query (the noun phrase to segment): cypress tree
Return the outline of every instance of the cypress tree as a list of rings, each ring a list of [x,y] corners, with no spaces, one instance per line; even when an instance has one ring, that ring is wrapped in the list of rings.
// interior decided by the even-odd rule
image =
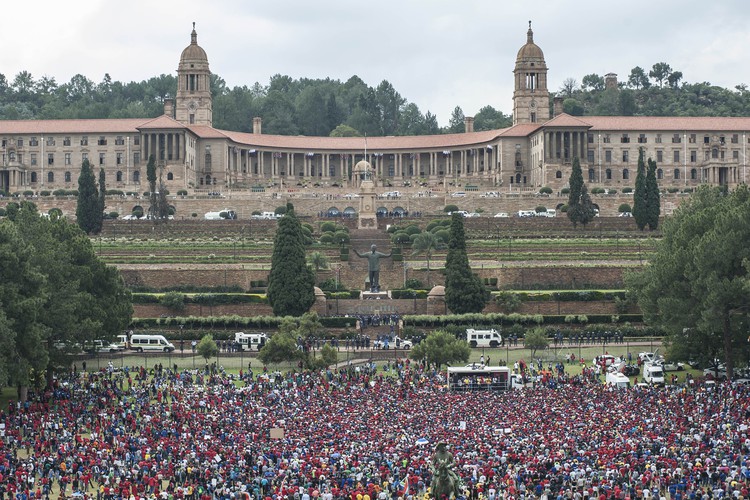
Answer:
[[[582,171],[578,157],[574,157],[572,167],[571,174],[569,178],[569,194],[567,215],[575,227],[576,227],[579,222],[582,222],[581,201],[581,196],[584,184]]]
[[[150,155],[147,164],[147,179],[149,186],[149,215],[153,218],[158,217],[159,211],[158,205],[159,201],[156,191],[156,164],[154,155]]]
[[[647,223],[647,207],[648,203],[647,198],[647,182],[646,177],[647,175],[644,160],[644,153],[643,148],[639,148],[639,154],[637,174],[634,195],[634,200],[632,214],[639,229],[643,230]]]
[[[594,211],[594,206],[589,194],[588,193],[587,187],[584,183],[581,189],[581,200],[578,208],[579,214],[578,221],[585,226],[585,225],[593,220],[595,212]]]
[[[88,160],[84,160],[81,169],[78,180],[78,189],[79,193],[77,201],[76,216],[78,226],[87,234],[98,233],[101,228],[102,211],[100,209],[99,197],[96,185],[96,180]]]
[[[453,314],[460,314],[481,312],[487,303],[490,295],[479,278],[472,273],[466,252],[465,235],[462,214],[453,213],[451,223],[448,250],[446,261],[445,299],[448,307]]]
[[[106,206],[105,202],[106,190],[106,176],[104,168],[100,168],[98,183],[98,211],[102,216],[99,220],[99,224],[97,232],[101,231],[103,223],[103,217]]]
[[[648,163],[648,171],[646,177],[645,186],[647,205],[647,212],[646,223],[649,227],[650,230],[656,230],[659,222],[660,208],[660,194],[656,174],[657,165],[655,161],[649,158]]]
[[[300,316],[309,310],[314,302],[314,273],[307,265],[301,224],[295,214],[291,204],[287,204],[287,213],[279,219],[278,227],[274,240],[274,245],[267,295],[275,316]]]

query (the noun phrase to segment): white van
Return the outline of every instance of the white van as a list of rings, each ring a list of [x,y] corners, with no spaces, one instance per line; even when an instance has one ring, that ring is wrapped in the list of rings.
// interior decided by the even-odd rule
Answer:
[[[258,351],[264,346],[268,338],[265,333],[252,333],[236,332],[234,339],[240,350],[245,351],[249,351],[254,349]]]
[[[518,217],[534,217],[537,215],[536,214],[535,210],[520,210],[516,213]]]
[[[151,351],[171,352],[175,350],[175,346],[162,335],[138,334],[133,334],[130,339],[130,349],[138,352]]]
[[[627,376],[620,372],[608,371],[606,374],[606,384],[622,389],[626,389],[630,387],[630,380]]]
[[[664,372],[661,365],[654,362],[645,362],[643,365],[643,382],[654,385],[664,385],[665,383]]]
[[[485,330],[466,329],[466,339],[471,348],[484,347],[499,347],[502,343],[502,337],[496,329]]]

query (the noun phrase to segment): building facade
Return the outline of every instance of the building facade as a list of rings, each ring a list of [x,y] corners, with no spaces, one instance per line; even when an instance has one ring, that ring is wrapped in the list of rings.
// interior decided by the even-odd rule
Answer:
[[[634,187],[639,148],[658,163],[657,177],[663,188],[688,189],[704,183],[731,186],[747,182],[747,150],[750,143],[750,118],[662,117],[574,117],[560,112],[559,102],[550,103],[546,62],[529,24],[526,43],[519,49],[514,70],[513,126],[498,130],[473,132],[473,118],[467,118],[465,133],[427,136],[380,137],[356,138],[263,135],[261,118],[254,118],[252,134],[213,128],[208,56],[198,44],[194,26],[189,44],[182,52],[177,70],[178,84],[174,100],[166,99],[162,116],[150,119],[0,121],[2,156],[0,167],[0,190],[11,192],[41,192],[76,188],[81,163],[87,158],[94,168],[105,168],[107,188],[133,192],[146,192],[145,166],[151,154],[155,157],[162,180],[170,191],[199,191],[248,190],[305,185],[358,187],[362,174],[353,168],[361,159],[370,163],[377,186],[439,185],[513,192],[549,186],[556,190],[566,186],[573,159],[578,157],[590,187],[619,188]],[[616,75],[608,74],[607,84],[616,87]]]

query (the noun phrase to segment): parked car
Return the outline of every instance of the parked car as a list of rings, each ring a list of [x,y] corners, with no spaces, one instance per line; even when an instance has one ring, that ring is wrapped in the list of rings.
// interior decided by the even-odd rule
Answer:
[[[346,199],[350,199],[359,198],[360,196],[359,194],[355,193],[348,193],[344,195],[345,200]]]
[[[509,214],[505,212],[499,212],[495,214],[494,217],[499,218],[508,218],[509,216]]]
[[[621,212],[619,215],[619,217],[632,217],[632,213],[630,212]]]
[[[727,375],[726,368],[724,364],[720,364],[704,369],[703,372],[704,376],[708,379],[722,381],[727,379]]]
[[[481,216],[481,214],[477,212],[471,212],[466,215],[465,216],[465,217],[472,218],[477,218]]]
[[[462,191],[456,191],[451,194],[451,197],[457,198],[460,197],[466,197],[466,193]]]
[[[682,371],[686,368],[685,367],[684,363],[680,362],[665,361],[662,363],[662,367],[665,372],[670,371]]]
[[[640,367],[637,365],[632,364],[628,364],[623,368],[622,373],[623,373],[627,376],[636,376],[640,374]]]
[[[122,217],[122,220],[139,220],[139,219],[136,215],[132,214],[130,214]]]
[[[383,349],[387,348],[392,349],[410,349],[413,347],[413,343],[411,341],[403,339],[397,336],[386,341],[382,340],[378,340],[374,341],[372,345],[374,349]]]

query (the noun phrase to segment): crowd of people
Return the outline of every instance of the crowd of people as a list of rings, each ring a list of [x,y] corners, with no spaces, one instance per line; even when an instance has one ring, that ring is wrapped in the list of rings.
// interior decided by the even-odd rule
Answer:
[[[588,379],[497,393],[454,393],[445,388],[445,372],[408,361],[398,361],[379,371],[373,364],[312,372],[226,374],[220,367],[184,371],[158,366],[71,373],[68,377],[55,380],[52,388],[31,394],[26,404],[12,403],[0,415],[3,452],[0,456],[0,500],[29,500],[76,496],[96,499],[273,500],[345,499],[350,500],[427,499],[433,474],[429,466],[436,443],[447,443],[466,498],[483,499],[599,500],[747,498],[750,469],[750,389],[725,383],[712,386],[674,386],[617,390]]]

